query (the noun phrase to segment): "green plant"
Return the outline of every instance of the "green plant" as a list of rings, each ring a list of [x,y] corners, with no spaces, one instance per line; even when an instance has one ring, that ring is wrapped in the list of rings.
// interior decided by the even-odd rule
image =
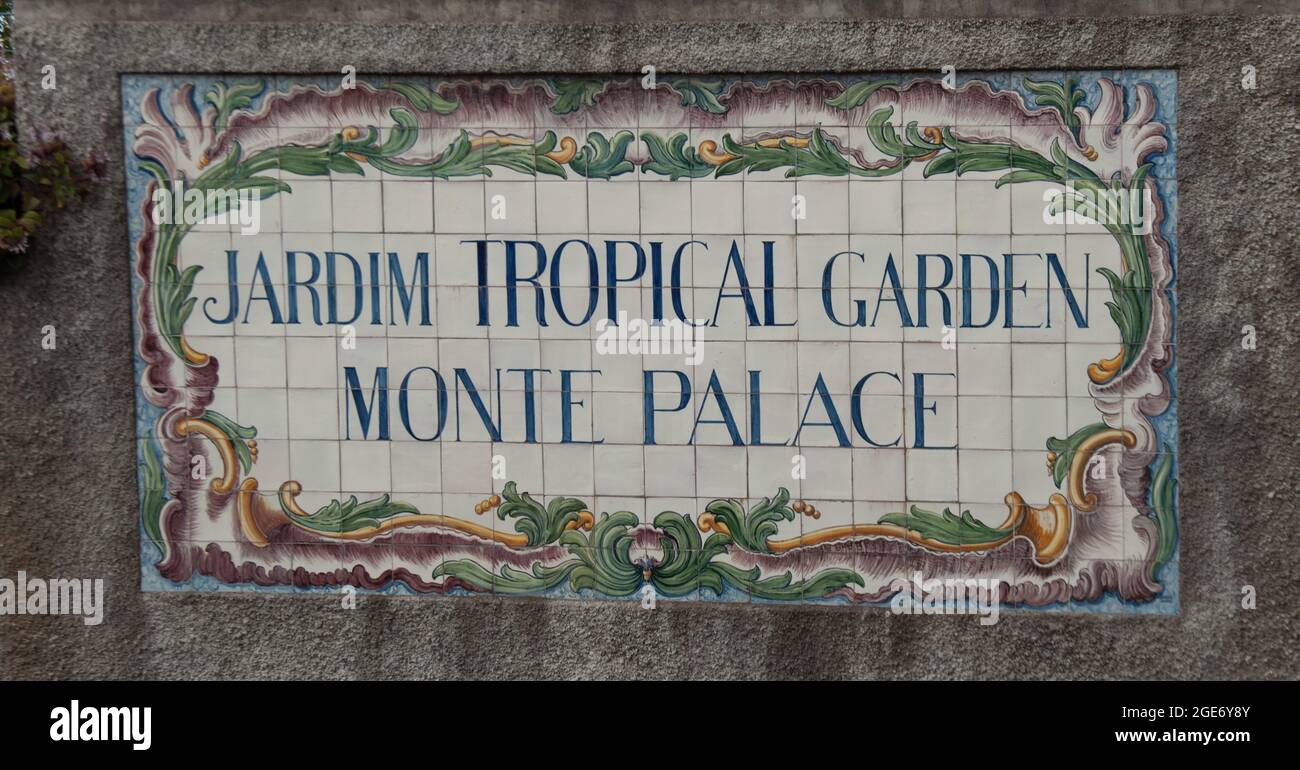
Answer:
[[[10,3],[0,1],[0,28],[4,36],[0,42],[3,76],[0,80],[0,272],[8,272],[20,266],[32,235],[50,213],[85,195],[102,174],[102,163],[93,152],[82,159],[56,134],[40,132],[26,154],[19,148],[15,109],[15,91],[8,59],[9,43]]]

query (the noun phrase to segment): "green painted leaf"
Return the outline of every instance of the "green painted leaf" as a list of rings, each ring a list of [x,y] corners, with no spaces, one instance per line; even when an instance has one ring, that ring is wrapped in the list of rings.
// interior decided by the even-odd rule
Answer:
[[[496,511],[500,521],[515,520],[515,531],[527,535],[527,545],[531,547],[551,544],[559,541],[569,523],[578,520],[578,513],[586,508],[586,503],[576,498],[562,497],[553,499],[549,505],[544,507],[527,493],[518,493],[516,482],[510,481],[504,485],[501,495],[503,501]]]
[[[507,564],[502,566],[499,574],[493,576],[490,585],[492,592],[502,594],[529,594],[548,590],[566,581],[581,564],[581,560],[573,559],[554,566],[545,566],[540,563],[535,564],[530,572],[525,572],[514,568]],[[452,564],[452,568],[445,574],[457,574],[465,580],[466,573]],[[464,562],[471,565],[478,566],[473,562]],[[486,585],[481,590],[488,590]]]
[[[936,175],[951,173],[957,169],[957,154],[950,152],[940,154],[928,162],[923,172],[923,176],[926,178]]]
[[[175,286],[169,308],[173,315],[179,315],[180,310],[188,299],[196,278],[202,267],[201,265],[194,265],[187,268],[179,277]],[[177,321],[181,321],[181,328],[183,328],[183,317],[178,317]]]
[[[1107,303],[1111,316],[1120,332],[1124,354],[1122,372],[1138,358],[1149,330],[1151,291],[1143,286],[1144,277],[1149,274],[1147,270],[1139,271],[1129,270],[1121,278],[1108,268],[1098,268],[1097,272],[1106,279],[1112,294],[1112,301]]]
[[[1080,122],[1074,111],[1087,95],[1077,85],[1075,78],[1067,78],[1061,83],[1046,81],[1035,81],[1025,78],[1023,82],[1025,88],[1036,95],[1036,103],[1056,110],[1064,123],[1078,141],[1079,136]]]
[[[349,496],[347,501],[333,500],[313,514],[303,517],[298,516],[282,506],[283,512],[297,523],[311,529],[323,532],[344,533],[379,526],[384,520],[400,514],[420,512],[415,506],[390,500],[390,496],[386,494],[364,502],[359,502],[357,496]]]
[[[720,102],[720,97],[724,84],[723,80],[706,80],[695,78],[678,78],[670,81],[669,86],[681,96],[681,103],[683,107],[690,107],[694,106],[706,112],[714,114],[721,114],[727,112],[727,107]]]
[[[878,90],[887,86],[896,86],[895,82],[887,80],[877,81],[860,81],[849,86],[838,96],[826,99],[825,103],[831,107],[844,110],[851,110],[862,105]]]
[[[293,174],[305,176],[322,176],[328,174],[330,166],[330,154],[323,147],[306,147],[286,146],[278,150],[278,165],[281,170]]]
[[[908,145],[912,147],[924,150],[926,154],[940,149],[944,146],[943,142],[937,143],[931,141],[921,135],[917,121],[910,121],[905,128],[905,135]],[[947,133],[948,139],[952,141],[951,134]]]
[[[1000,540],[1011,534],[1013,528],[998,529],[990,527],[974,518],[969,511],[963,511],[960,517],[952,513],[951,509],[945,508],[941,514],[912,505],[909,514],[893,513],[881,517],[880,522],[895,525],[916,532],[923,538],[953,545],[986,543]]]
[[[214,120],[214,127],[218,132],[223,131],[228,127],[229,118],[235,111],[249,107],[253,99],[260,95],[265,89],[265,81],[259,80],[251,82],[228,86],[223,82],[214,83],[204,96],[204,100],[217,109],[217,114]]]
[[[331,155],[328,164],[329,170],[335,173],[339,173],[354,174],[360,176],[364,176],[364,170],[358,162],[352,158],[345,155]]]
[[[462,129],[457,137],[432,164],[432,174],[437,178],[447,179],[458,176],[466,176],[482,174],[486,171],[483,162],[483,152],[473,148],[467,131]],[[485,175],[491,175],[488,170]]]
[[[587,138],[587,142],[569,162],[569,166],[577,173],[587,178],[608,179],[617,175],[634,171],[634,165],[626,159],[626,151],[636,136],[630,131],[624,130],[616,133],[611,140],[597,132],[590,133]]]
[[[597,98],[604,90],[606,86],[606,81],[599,79],[557,79],[552,83],[557,93],[557,98],[550,108],[551,112],[555,114],[566,114],[594,106]]]
[[[778,532],[778,522],[794,520],[795,513],[789,505],[789,493],[783,486],[773,498],[764,498],[746,512],[738,500],[730,499],[713,500],[705,509],[725,525],[735,543],[744,550],[757,553],[770,553],[767,540]]]
[[[223,414],[213,410],[206,410],[202,416],[203,420],[211,423],[224,433],[232,441],[243,473],[247,474],[252,469],[252,454],[247,442],[257,436],[257,427],[242,426]]]
[[[1151,489],[1153,514],[1159,534],[1159,538],[1151,573],[1154,578],[1159,568],[1169,561],[1174,554],[1178,538],[1178,525],[1176,514],[1177,480],[1173,477],[1174,457],[1168,446],[1164,446],[1160,461],[1152,478]]]
[[[378,148],[375,154],[388,158],[394,158],[406,152],[414,146],[418,138],[419,129],[417,120],[409,111],[399,108],[392,108],[389,113],[395,123],[389,130],[387,139],[382,146]]]
[[[547,130],[540,139],[534,145],[533,150],[535,170],[539,174],[546,174],[568,179],[567,174],[563,166],[552,158],[547,157],[548,153],[552,152],[558,144],[558,137],[554,131]]]
[[[384,85],[385,89],[397,92],[404,96],[417,111],[434,113],[444,115],[455,111],[460,105],[459,101],[446,99],[429,87],[419,83],[403,82],[395,82]]]
[[[433,570],[432,577],[437,578],[446,576],[453,577],[468,586],[469,590],[484,592],[492,591],[495,575],[477,562],[469,559],[458,559],[443,562]]]
[[[756,598],[775,601],[799,601],[805,598],[822,598],[834,590],[851,584],[864,586],[863,578],[852,570],[839,568],[823,570],[808,580],[794,581],[791,571],[762,578],[760,569],[756,566],[746,570],[727,563],[718,563],[711,566],[724,583],[734,586]],[[721,588],[714,588],[716,592],[721,593]]]
[[[1059,138],[1054,138],[1050,148],[1050,153],[1055,164],[1064,170],[1068,169],[1070,161],[1069,160],[1060,144]]]
[[[1060,488],[1079,447],[1085,440],[1109,427],[1104,423],[1099,422],[1082,427],[1064,439],[1049,437],[1046,442],[1047,449],[1057,454],[1052,467],[1052,476],[1055,487]]]
[[[249,189],[256,193],[257,199],[262,200],[266,199],[277,193],[289,191],[290,187],[287,183],[268,177],[256,176],[237,180],[229,186],[236,190]]]
[[[666,140],[653,133],[643,132],[641,136],[651,157],[641,165],[642,173],[652,172],[666,176],[675,181],[683,177],[690,178],[701,178],[713,173],[714,167],[699,159],[694,148],[687,145],[688,137],[687,133],[676,133]]]
[[[567,531],[561,540],[581,562],[572,569],[569,586],[574,590],[592,589],[611,596],[629,596],[643,584],[643,569],[632,562],[631,553],[633,542],[630,529],[640,524],[639,517],[629,512],[622,511],[612,514],[602,512],[589,537],[574,530]]]
[[[820,128],[814,128],[806,149],[795,148],[794,153],[796,160],[793,176],[843,176],[849,172],[850,164],[832,143],[827,141],[825,134]]]
[[[999,188],[1007,184],[1038,181],[1053,181],[1055,177],[1048,175],[1044,175],[1036,171],[1020,170],[1016,170],[1002,176],[995,181],[995,188]]]
[[[159,549],[164,548],[160,517],[162,509],[166,501],[165,485],[159,449],[155,438],[151,438],[143,444],[143,491],[141,511],[142,525],[146,535]]]

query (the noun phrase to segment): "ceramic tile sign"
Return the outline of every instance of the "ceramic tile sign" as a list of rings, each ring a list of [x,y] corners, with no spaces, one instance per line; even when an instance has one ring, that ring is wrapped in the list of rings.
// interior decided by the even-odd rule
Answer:
[[[123,80],[135,300],[141,562],[145,590],[321,591],[604,599],[765,602],[904,607],[950,581],[981,581],[1001,606],[1073,611],[1177,612],[1178,579],[1174,357],[1175,75],[1168,71],[969,73],[948,82],[930,75],[391,78],[130,75]]]

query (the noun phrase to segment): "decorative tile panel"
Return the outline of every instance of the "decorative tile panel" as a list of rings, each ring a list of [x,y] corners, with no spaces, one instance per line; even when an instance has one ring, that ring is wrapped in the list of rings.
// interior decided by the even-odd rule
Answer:
[[[987,580],[1004,606],[1073,611],[1178,611],[1175,366],[1173,75],[1171,71],[969,73],[952,83],[915,75],[622,78],[360,78],[134,75],[123,78],[135,306],[142,586],[147,590],[332,591],[895,606],[922,593],[920,580]]]

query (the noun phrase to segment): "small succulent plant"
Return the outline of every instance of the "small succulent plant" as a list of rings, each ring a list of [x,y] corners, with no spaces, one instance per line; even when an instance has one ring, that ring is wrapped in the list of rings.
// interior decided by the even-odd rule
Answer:
[[[86,194],[102,174],[102,162],[93,152],[81,158],[58,135],[41,131],[26,153],[19,148],[10,42],[11,2],[0,0],[0,273],[11,271],[21,266],[32,235],[50,214]]]

